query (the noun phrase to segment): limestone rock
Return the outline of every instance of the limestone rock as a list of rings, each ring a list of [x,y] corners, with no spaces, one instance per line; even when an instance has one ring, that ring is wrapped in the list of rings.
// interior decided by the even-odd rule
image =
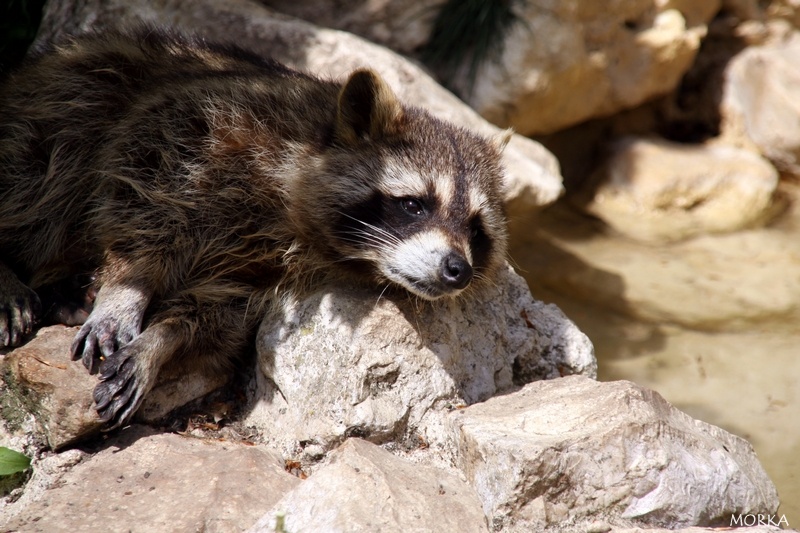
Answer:
[[[78,328],[51,326],[39,330],[29,342],[13,351],[3,358],[0,371],[9,393],[15,396],[29,413],[34,416],[50,447],[55,450],[99,432],[100,425],[96,412],[93,408],[92,391],[97,382],[95,377],[90,375],[81,364],[70,360],[69,349]]]
[[[675,87],[694,59],[707,24],[720,9],[721,0],[694,2],[690,0],[641,0],[603,4],[589,1],[557,2],[539,0],[510,4],[518,20],[505,39],[500,60],[490,58],[476,76],[474,91],[470,94],[464,68],[451,82],[461,96],[491,122],[512,127],[526,135],[549,133],[588,119],[633,107],[653,97],[665,94]],[[320,25],[349,31],[408,55],[414,55],[430,38],[434,20],[445,0],[427,0],[423,2],[390,2],[383,0],[355,5],[344,14],[338,0],[315,0],[311,2],[293,2],[285,0],[266,0],[267,4],[278,10]]]
[[[276,59],[294,68],[324,77],[342,78],[358,67],[371,67],[380,73],[403,101],[425,108],[435,115],[488,136],[497,135],[502,131],[487,122],[455,96],[443,88],[414,63],[386,49],[348,33],[326,29],[270,11],[258,3],[247,0],[230,0],[223,2],[200,0],[192,2],[190,9],[180,0],[165,0],[155,3],[148,0],[70,0],[48,4],[39,38],[40,42],[55,39],[63,33],[80,30],[124,27],[143,21],[153,24],[172,26],[184,32],[200,35],[210,40],[229,42],[235,37],[235,44]],[[557,159],[538,143],[515,134],[513,141],[505,149],[504,156],[507,172],[507,200],[521,209],[552,203],[563,192]]]
[[[643,529],[639,527],[631,528],[618,528],[607,530],[612,533],[718,533],[721,531],[734,531],[737,533],[789,533],[797,530],[791,529],[783,529],[779,527],[770,525],[769,520],[776,523],[781,521],[780,515],[769,517],[762,515],[761,517],[762,525],[756,525],[749,527],[724,528],[714,527],[690,527],[678,529],[658,528],[651,528]],[[752,523],[748,520],[748,524],[757,524],[759,519],[757,515],[752,515]],[[597,529],[595,533],[600,533]]]
[[[346,31],[360,36],[406,55],[411,55],[427,43],[436,17],[446,0],[372,0],[368,2],[350,2],[347,10],[342,10],[342,3],[338,0],[317,0],[301,2],[289,0],[261,0],[264,4],[276,10],[323,27]]]
[[[719,2],[692,3],[638,0],[611,4],[592,2],[521,2],[511,4],[519,20],[511,27],[504,42],[503,52],[498,61],[486,61],[479,70],[472,91],[468,92],[466,79],[457,82],[457,92],[486,119],[501,126],[509,126],[526,135],[550,133],[592,118],[607,116],[624,109],[632,108],[654,97],[666,94],[675,88],[694,60],[706,30],[705,24],[717,10]],[[696,6],[703,4],[707,9],[685,8],[682,4]]]
[[[375,445],[359,439],[350,439],[330,455],[328,464],[287,494],[248,531],[252,533],[266,533],[276,531],[276,515],[283,515],[285,531],[295,533],[336,532],[349,533],[364,532],[401,533],[410,532],[488,532],[481,506],[473,489],[453,475],[401,459]]]
[[[577,376],[529,384],[517,393],[497,397],[451,414],[451,425],[459,441],[458,464],[478,493],[492,527],[510,531],[580,530],[598,519],[617,527],[679,527],[727,525],[731,514],[775,514],[778,506],[777,492],[746,441],[678,411],[654,392],[627,382],[601,383]]]
[[[155,386],[144,399],[141,406],[134,416],[133,421],[149,423],[157,423],[172,411],[206,395],[226,385],[230,380],[230,374],[212,371],[204,368],[195,368],[187,369],[179,360],[167,365],[159,373]]]
[[[767,2],[762,2],[758,0],[723,0],[723,8],[743,21],[754,20],[759,21],[775,19],[780,19],[785,20],[792,24],[795,28],[800,28],[800,3],[796,0],[771,0]]]
[[[142,531],[184,531],[239,532],[250,526],[287,492],[299,483],[299,479],[286,473],[280,459],[261,447],[188,438],[170,434],[156,434],[151,430],[135,426],[122,431],[108,441],[102,450],[74,467],[7,523],[0,525],[3,530],[52,533],[81,531],[87,533]]]
[[[638,138],[625,138],[615,144],[608,159],[595,175],[598,185],[586,209],[603,220],[620,233],[644,241],[675,241],[700,234],[729,232],[757,225],[767,220],[772,211],[774,194],[778,183],[778,173],[768,162],[756,154],[732,147],[719,145],[683,145],[661,140]]]
[[[0,530],[4,532],[9,531],[5,526],[13,520],[16,516],[21,515],[28,506],[41,499],[44,492],[57,484],[63,475],[90,455],[85,452],[75,449],[69,449],[63,452],[37,457],[35,451],[25,454],[34,457],[30,469],[32,474],[23,488],[11,493],[7,498],[0,498]]]
[[[29,342],[6,355],[0,363],[0,371],[9,393],[17,399],[24,409],[33,415],[50,448],[57,450],[98,433],[102,426],[93,405],[93,390],[97,382],[97,377],[89,374],[79,361],[71,361],[68,353],[78,327],[51,326],[40,329]],[[178,368],[168,368],[159,375],[155,388],[148,394],[136,415],[136,420],[155,422],[171,411],[220,387],[226,383],[228,377],[219,373],[203,372],[201,368],[188,373]]]
[[[255,426],[289,453],[299,445],[314,443],[329,449],[349,436],[361,436],[380,443],[416,435],[432,445],[443,446],[442,424],[448,410],[481,401],[512,388],[515,380],[523,382],[569,374],[596,375],[596,366],[590,341],[556,308],[533,301],[523,280],[509,268],[482,294],[453,301],[439,301],[428,304],[409,299],[380,297],[359,291],[335,288],[320,292],[285,310],[283,318],[265,320],[258,335],[259,380],[258,401],[245,422]]]
[[[722,136],[727,142],[756,147],[782,171],[800,175],[800,93],[800,32],[793,32],[783,41],[747,48],[731,60],[726,69],[721,107],[722,119]]]

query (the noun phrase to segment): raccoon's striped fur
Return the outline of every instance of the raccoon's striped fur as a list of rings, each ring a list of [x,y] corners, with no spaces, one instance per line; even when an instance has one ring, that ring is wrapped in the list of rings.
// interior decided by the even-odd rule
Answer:
[[[190,364],[228,365],[248,342],[271,300],[332,276],[405,289],[425,300],[454,295],[490,276],[504,259],[506,238],[501,202],[500,140],[488,141],[412,107],[401,105],[385,82],[371,70],[356,70],[344,84],[320,80],[233,47],[215,45],[150,29],[133,35],[111,33],[80,36],[33,57],[0,88],[0,293],[0,344],[19,345],[37,321],[37,289],[78,274],[96,273],[98,290],[94,308],[75,339],[71,353],[101,378],[93,394],[100,417],[113,428],[130,419],[165,363],[181,356]]]

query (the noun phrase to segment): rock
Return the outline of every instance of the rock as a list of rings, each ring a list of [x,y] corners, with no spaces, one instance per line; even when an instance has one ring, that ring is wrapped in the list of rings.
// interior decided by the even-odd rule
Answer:
[[[730,232],[762,224],[774,213],[773,198],[778,182],[778,173],[768,162],[756,154],[732,147],[719,145],[684,145],[661,140],[628,137],[615,143],[606,162],[597,172],[594,179],[598,185],[585,208],[620,233],[638,240],[653,242],[675,241],[701,234]]]
[[[396,1],[380,0],[354,5],[344,14],[337,0],[317,0],[306,2],[293,2],[289,0],[262,0],[265,4],[283,13],[312,22],[317,25],[347,31],[361,36],[406,55],[414,55],[426,44],[430,38],[436,16],[447,0],[416,0]],[[672,9],[679,10],[690,26],[706,24],[720,9],[720,1],[696,2],[689,0],[660,0],[653,3],[652,8],[662,11]],[[577,9],[587,9],[578,4]],[[540,6],[546,2],[538,2]],[[575,7],[569,9],[574,11]]]
[[[369,2],[351,3],[345,11],[341,10],[342,5],[336,0],[318,0],[302,2],[287,0],[262,0],[262,3],[278,11],[323,27],[346,31],[360,36],[405,55],[412,55],[428,42],[435,19],[446,0],[374,0]]]
[[[168,364],[160,371],[154,388],[148,393],[139,409],[135,414],[133,420],[146,423],[157,423],[161,421],[171,412],[197,399],[201,398],[226,385],[231,380],[231,375],[226,373],[213,371],[203,368],[194,368],[188,369],[177,360],[174,364]]]
[[[774,19],[781,19],[786,20],[791,23],[795,28],[800,27],[800,12],[797,0],[771,0],[767,2],[761,2],[758,0],[723,0],[723,9],[733,14],[741,20],[745,21],[752,20],[760,21]]]
[[[688,27],[686,16],[673,7],[683,3],[638,0],[610,5],[591,2],[524,2],[511,4],[519,20],[507,33],[501,57],[496,61],[485,62],[478,71],[473,89],[468,93],[466,76],[455,81],[457,92],[487,120],[501,126],[510,126],[524,135],[547,134],[592,118],[608,116],[621,110],[631,108],[657,96],[666,94],[675,88],[694,60],[706,30],[705,24],[716,11],[720,2],[708,2],[702,12],[692,8],[687,14],[693,19],[701,16],[706,19]]]
[[[95,376],[91,376],[81,364],[70,360],[69,351],[77,329],[60,326],[51,326],[39,330],[33,339],[4,357],[0,371],[9,393],[13,395],[27,411],[33,414],[50,447],[54,449],[59,449],[97,433],[101,425],[93,408],[92,391],[97,381]]]
[[[671,91],[691,65],[706,31],[706,25],[720,9],[721,1],[693,2],[689,0],[637,0],[601,6],[592,2],[551,2],[539,1],[510,3],[517,20],[505,37],[499,59],[489,58],[477,74],[472,93],[464,68],[453,78],[440,71],[440,76],[454,86],[458,94],[490,121],[501,126],[511,126],[526,135],[550,133],[591,118],[610,115]],[[267,4],[281,11],[320,25],[349,31],[408,55],[416,55],[430,37],[436,16],[445,0],[427,0],[423,2],[369,2],[354,6],[344,15],[337,0],[316,0],[312,2],[293,2],[285,0],[266,0]]]
[[[656,528],[651,528],[643,529],[639,527],[633,528],[615,528],[608,531],[615,533],[716,533],[729,530],[738,533],[788,533],[794,529],[789,530],[774,526],[769,525],[770,517],[774,523],[780,522],[780,515],[769,517],[762,515],[761,518],[763,525],[757,525],[750,527],[723,528],[713,527],[690,527],[678,529]],[[757,515],[753,515],[753,524],[757,524],[759,519]]]
[[[305,445],[317,444],[328,450],[349,436],[365,437],[377,443],[421,439],[437,450],[443,446],[442,426],[448,410],[481,401],[512,388],[514,381],[523,382],[569,374],[597,375],[591,342],[556,308],[533,301],[523,280],[509,268],[483,294],[452,301],[439,301],[429,304],[401,298],[392,299],[356,290],[339,288],[323,290],[284,310],[283,318],[264,321],[257,340],[260,373],[256,404],[246,419],[288,454]]]
[[[71,344],[78,329],[61,326],[51,326],[40,329],[29,342],[5,356],[0,365],[0,372],[8,390],[25,410],[33,415],[50,448],[56,450],[60,449],[98,433],[102,427],[93,405],[93,391],[98,379],[89,374],[80,362],[70,360],[69,352]],[[199,368],[188,373],[183,369],[173,367],[167,369],[159,375],[155,388],[148,394],[135,418],[140,421],[157,422],[169,412],[222,386],[227,382],[228,376],[218,373],[204,372]]]
[[[246,0],[230,0],[223,2],[204,0],[193,2],[189,10],[181,0],[166,0],[156,3],[146,0],[71,0],[48,4],[38,38],[40,42],[55,39],[64,33],[89,29],[118,28],[144,21],[155,24],[172,26],[184,32],[200,35],[210,40],[229,42],[235,34],[235,44],[273,58],[299,70],[325,77],[342,78],[358,67],[372,67],[380,73],[403,101],[425,108],[435,115],[488,136],[501,134],[501,130],[487,122],[451,93],[444,89],[414,63],[384,48],[344,32],[319,28],[308,23],[275,13],[254,2]],[[507,200],[521,209],[552,203],[563,192],[557,159],[539,144],[516,134],[503,153],[507,171]]]
[[[747,442],[720,429],[694,419],[672,407],[656,393],[627,382],[601,383],[577,376],[528,384],[520,391],[465,408],[451,415],[451,427],[459,442],[458,464],[478,493],[492,528],[512,531],[579,530],[599,520],[617,527],[679,527],[728,525],[730,514],[776,514],[779,501],[774,487]]]
[[[43,494],[50,488],[55,486],[63,476],[67,472],[90,455],[85,452],[75,449],[70,449],[61,453],[46,455],[42,458],[34,457],[31,466],[31,475],[23,489],[10,494],[9,497],[0,499],[0,531],[10,531],[5,526],[24,511],[28,506],[41,499]]]
[[[475,493],[468,485],[453,475],[401,459],[375,445],[359,439],[350,439],[330,455],[328,464],[287,494],[248,531],[252,533],[264,533],[278,531],[275,525],[278,514],[284,517],[284,530],[294,533],[313,532],[380,532],[384,533],[427,532],[488,532],[486,521]]]
[[[747,48],[730,61],[726,69],[721,107],[722,120],[721,135],[726,142],[747,146],[755,146],[782,171],[800,176],[800,73],[800,32],[795,31],[784,40]]]
[[[134,426],[117,433],[99,452],[75,466],[7,523],[0,525],[3,530],[52,533],[57,532],[188,531],[239,532],[250,526],[287,492],[301,482],[284,471],[282,460],[261,447],[188,438],[170,434],[157,434],[145,428]]]

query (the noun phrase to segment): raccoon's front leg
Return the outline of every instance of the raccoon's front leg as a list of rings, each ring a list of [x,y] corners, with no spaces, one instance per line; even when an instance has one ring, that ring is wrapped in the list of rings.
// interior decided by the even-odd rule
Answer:
[[[11,347],[21,344],[25,336],[31,333],[41,311],[41,305],[38,295],[31,289],[21,282],[9,267],[0,261],[0,346]]]
[[[148,318],[148,322],[143,332],[130,343],[104,360],[100,365],[98,376],[100,380],[94,391],[95,408],[109,430],[123,425],[136,411],[147,393],[151,390],[162,367],[170,360],[180,356],[188,365],[209,365],[213,368],[223,369],[243,350],[252,329],[257,324],[259,315],[248,311],[247,298],[217,299],[218,295],[227,291],[223,285],[205,285],[205,295],[212,296],[212,301],[205,299],[202,291],[192,287],[182,294],[160,300]]]
[[[98,376],[101,382],[95,387],[93,397],[100,420],[106,424],[105,431],[111,430],[125,424],[139,407],[145,396],[153,387],[161,367],[179,351],[186,341],[185,332],[179,323],[174,321],[167,321],[150,325],[131,342],[109,356],[100,364]]]
[[[107,358],[124,347],[140,334],[143,318],[152,296],[152,291],[146,289],[143,283],[110,283],[102,286],[98,291],[93,310],[73,341],[71,351],[73,360],[81,359],[85,367],[93,374],[97,371],[98,363],[102,358]]]

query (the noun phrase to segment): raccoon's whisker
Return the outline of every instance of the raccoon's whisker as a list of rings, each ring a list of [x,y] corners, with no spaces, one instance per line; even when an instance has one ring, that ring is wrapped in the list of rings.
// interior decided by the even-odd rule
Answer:
[[[474,279],[482,284],[490,285],[494,288],[498,288],[498,285],[494,279],[481,273],[474,273]]]
[[[369,243],[380,246],[394,247],[399,244],[399,240],[391,241],[378,235],[365,231],[360,231],[349,237],[341,237],[341,241],[356,244],[360,244]]]
[[[349,238],[341,238],[340,240],[345,243],[348,243],[356,245],[371,244],[377,247],[387,246],[391,246],[393,244],[376,238],[372,238],[370,235],[366,235],[367,239]]]
[[[397,236],[388,231],[384,229],[359,219],[341,211],[337,211],[337,213],[358,223],[372,230],[378,234],[383,235],[390,239],[385,242],[388,243],[399,244],[400,240]],[[369,233],[364,230],[360,230],[364,234],[374,235],[371,233]]]
[[[391,283],[387,283],[386,285],[380,293],[373,307],[373,309],[377,307],[380,301],[380,300],[391,285]]]

